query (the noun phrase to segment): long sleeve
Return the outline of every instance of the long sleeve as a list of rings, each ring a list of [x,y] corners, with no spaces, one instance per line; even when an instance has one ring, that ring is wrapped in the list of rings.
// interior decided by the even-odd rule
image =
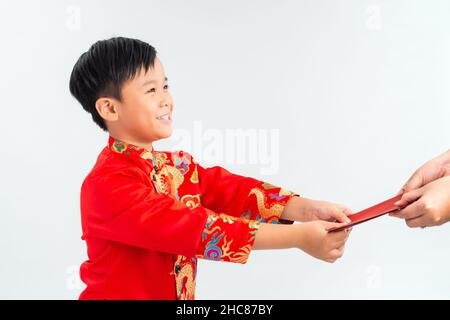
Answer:
[[[283,210],[289,200],[296,195],[295,193],[265,182],[252,178],[233,174],[221,167],[217,166],[209,168],[205,168],[196,162],[198,174],[198,179],[200,183],[202,204],[204,207],[233,216],[266,223],[285,223],[289,224],[293,221],[284,220],[280,219]]]
[[[247,262],[255,240],[256,234],[261,222],[257,221],[237,218],[226,214],[217,214],[209,210],[209,212],[206,224],[202,233],[200,245],[196,257],[197,258],[219,261],[234,262],[243,264]]]
[[[95,237],[131,246],[169,253],[215,260],[246,263],[260,222],[240,219],[199,206],[195,208],[189,208],[172,196],[159,194],[145,182],[146,177],[137,170],[130,169],[113,171],[109,174],[89,178],[83,183],[81,195],[81,204],[84,237]]]

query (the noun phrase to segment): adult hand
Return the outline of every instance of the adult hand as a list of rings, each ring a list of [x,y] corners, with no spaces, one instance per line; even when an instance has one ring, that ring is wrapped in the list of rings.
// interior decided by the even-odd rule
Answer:
[[[400,194],[414,190],[422,187],[428,183],[440,178],[450,175],[450,148],[448,151],[429,161],[419,168],[414,173],[404,185],[398,194]],[[399,204],[403,205],[407,203],[403,202]]]
[[[405,219],[407,225],[412,228],[418,227],[437,226],[447,222],[450,220],[450,175],[433,181],[420,188],[404,193],[402,199],[395,204],[401,207],[407,205],[403,209],[389,214],[392,216]]]

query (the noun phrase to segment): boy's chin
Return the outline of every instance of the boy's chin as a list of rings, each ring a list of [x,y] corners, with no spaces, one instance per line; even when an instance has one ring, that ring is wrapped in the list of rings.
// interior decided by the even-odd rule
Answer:
[[[169,130],[166,130],[162,132],[160,132],[159,137],[159,139],[164,139],[168,138],[172,135],[172,131],[174,130],[171,129],[167,129]]]

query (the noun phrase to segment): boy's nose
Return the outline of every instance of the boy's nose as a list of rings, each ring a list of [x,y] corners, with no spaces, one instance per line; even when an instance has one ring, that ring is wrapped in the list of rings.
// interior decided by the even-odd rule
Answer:
[[[168,107],[170,110],[171,112],[173,108],[173,105],[172,104],[168,102],[165,102],[161,105],[164,107]]]

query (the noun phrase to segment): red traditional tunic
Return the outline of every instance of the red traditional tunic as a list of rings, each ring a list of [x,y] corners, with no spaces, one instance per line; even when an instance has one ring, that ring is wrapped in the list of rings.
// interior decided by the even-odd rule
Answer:
[[[197,258],[245,264],[248,258],[260,223],[293,223],[289,221],[278,221],[286,203],[295,194],[276,186],[247,177],[236,175],[220,167],[204,168],[193,160],[190,154],[182,151],[172,152],[159,152],[138,147],[109,137],[108,146],[102,150],[95,165],[84,181],[81,188],[81,211],[83,238],[87,243],[88,259],[80,267],[80,277],[87,287],[80,295],[80,299],[195,299]]]

